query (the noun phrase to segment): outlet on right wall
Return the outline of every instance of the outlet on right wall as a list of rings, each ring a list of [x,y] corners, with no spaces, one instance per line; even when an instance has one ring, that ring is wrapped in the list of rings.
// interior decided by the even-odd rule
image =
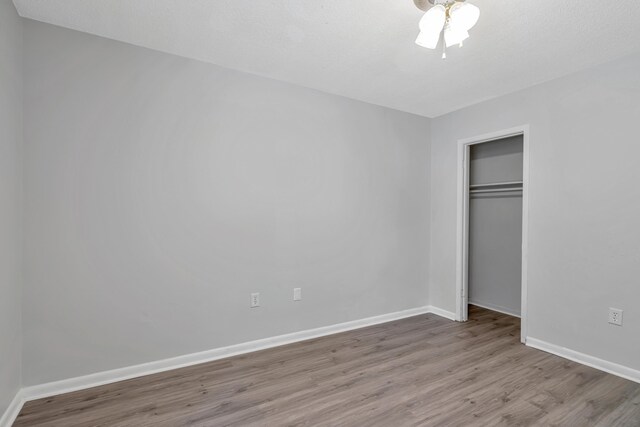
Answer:
[[[555,345],[640,371],[640,166],[640,55],[635,55],[444,115],[432,121],[431,172],[431,233],[430,304],[446,310],[455,311],[456,245],[457,140],[526,124],[530,124],[530,159],[528,273],[528,336]],[[614,326],[608,323],[609,306],[624,310],[624,326]]]

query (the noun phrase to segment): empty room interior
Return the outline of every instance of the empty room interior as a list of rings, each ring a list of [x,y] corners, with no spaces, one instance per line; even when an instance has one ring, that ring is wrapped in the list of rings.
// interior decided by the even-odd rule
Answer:
[[[640,2],[439,0],[254,0],[0,0],[0,426],[558,426],[639,427],[640,417]]]

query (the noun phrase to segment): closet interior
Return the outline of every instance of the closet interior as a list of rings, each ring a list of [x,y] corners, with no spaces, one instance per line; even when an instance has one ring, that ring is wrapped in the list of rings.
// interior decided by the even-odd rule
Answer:
[[[521,309],[522,233],[523,148],[523,136],[519,135],[498,140],[472,145],[470,149],[469,172],[469,211],[468,274],[469,304],[520,317]]]

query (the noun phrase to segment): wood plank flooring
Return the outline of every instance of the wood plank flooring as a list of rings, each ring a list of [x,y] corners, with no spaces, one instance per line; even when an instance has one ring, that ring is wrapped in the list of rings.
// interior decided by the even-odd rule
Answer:
[[[393,427],[410,426],[640,426],[640,385],[519,344],[519,319],[470,306],[470,322],[456,323],[434,315],[424,315],[294,344],[26,403],[14,426],[387,426]]]

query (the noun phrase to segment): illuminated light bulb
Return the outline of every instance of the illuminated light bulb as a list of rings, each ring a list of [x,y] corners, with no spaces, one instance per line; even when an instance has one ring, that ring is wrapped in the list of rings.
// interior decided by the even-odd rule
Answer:
[[[474,27],[478,21],[480,14],[480,9],[474,4],[457,2],[453,5],[452,5],[449,11],[450,20],[454,23],[454,25],[467,31]]]

